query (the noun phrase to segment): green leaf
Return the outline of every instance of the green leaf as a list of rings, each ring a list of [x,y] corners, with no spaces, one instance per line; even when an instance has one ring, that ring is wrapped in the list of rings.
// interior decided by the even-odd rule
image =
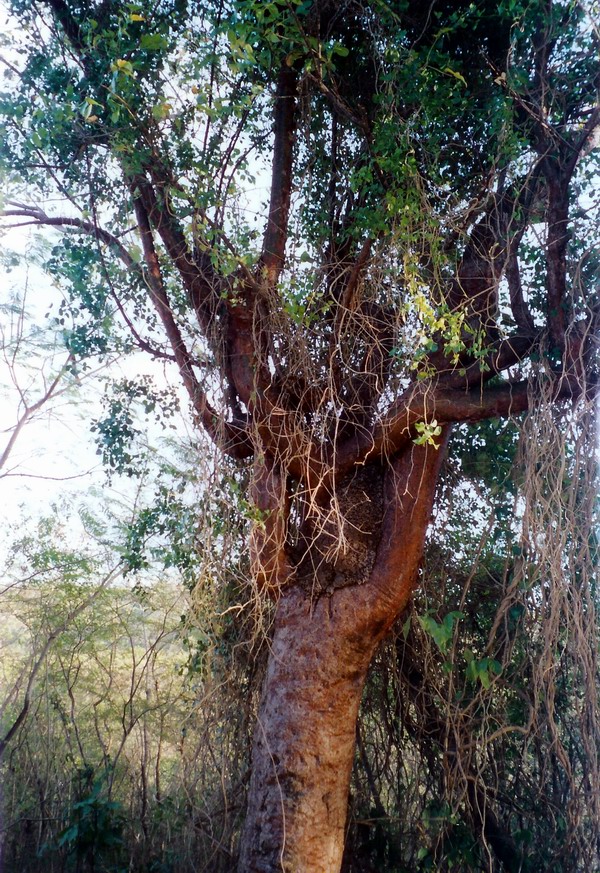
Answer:
[[[463,654],[467,663],[466,679],[470,682],[480,682],[483,688],[487,690],[491,687],[493,675],[499,675],[502,671],[501,665],[497,660],[486,657],[477,661],[470,649],[465,649]]]
[[[169,45],[167,40],[162,34],[144,34],[140,40],[140,46],[143,50],[150,51],[157,51],[164,50]]]
[[[332,51],[335,54],[342,57],[347,57],[349,54],[349,50],[346,46],[336,43],[333,47]]]
[[[162,120],[168,117],[170,113],[172,108],[171,104],[167,102],[164,102],[157,105],[152,108],[152,115],[155,120]]]
[[[462,74],[458,72],[447,66],[443,70],[443,72],[448,74],[459,80],[466,88],[467,82]]]
[[[424,630],[432,638],[442,654],[445,654],[454,634],[454,629],[455,623],[464,617],[464,613],[457,611],[452,611],[446,615],[442,622],[438,623],[434,618],[428,615],[418,617],[419,622]]]

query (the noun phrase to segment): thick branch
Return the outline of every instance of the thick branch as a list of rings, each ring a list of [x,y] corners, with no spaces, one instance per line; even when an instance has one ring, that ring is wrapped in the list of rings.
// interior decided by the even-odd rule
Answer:
[[[511,251],[506,264],[505,270],[505,274],[508,285],[511,310],[517,326],[524,332],[530,334],[535,334],[536,330],[534,321],[528,306],[525,302],[521,280],[520,270],[517,256],[515,251]]]
[[[567,313],[565,309],[565,298],[567,279],[567,257],[569,210],[569,194],[572,178],[579,160],[600,124],[600,106],[596,106],[592,111],[588,120],[574,143],[568,144],[562,143],[557,154],[548,155],[541,166],[547,183],[548,193],[548,230],[546,254],[547,268],[548,324],[551,337],[556,348],[562,351],[565,345],[565,334],[567,326]]]
[[[296,102],[297,76],[292,68],[284,64],[280,71],[275,98],[275,136],[272,169],[271,194],[268,219],[260,265],[262,266],[268,286],[274,288],[284,263],[292,185],[293,149],[296,120]]]
[[[548,230],[546,254],[547,270],[547,278],[546,282],[547,298],[548,324],[551,338],[556,348],[562,350],[564,346],[566,323],[566,313],[564,307],[567,269],[566,256],[568,239],[569,197],[570,176],[561,171],[554,160],[549,158],[546,163],[545,172],[548,190]]]
[[[418,569],[422,556],[427,528],[430,520],[437,481],[450,433],[450,428],[446,427],[442,435],[440,448],[430,446],[410,446],[396,457],[386,472],[384,483],[384,513],[382,531],[371,579],[377,611],[386,623],[386,631],[406,606],[418,582]]]
[[[254,522],[249,545],[252,575],[259,589],[264,590],[272,596],[276,595],[289,580],[291,571],[285,548],[289,505],[285,478],[269,456],[263,454],[255,456],[253,477],[250,492],[251,499],[260,515]]]
[[[269,414],[273,402],[266,402],[266,396],[272,381],[267,361],[270,338],[269,301],[263,290],[275,288],[284,263],[292,185],[293,152],[296,118],[296,98],[297,76],[292,68],[283,63],[279,74],[275,98],[274,152],[273,156],[270,205],[262,252],[258,265],[258,283],[243,270],[235,297],[228,301],[226,329],[226,370],[239,399],[254,416],[265,417],[260,408],[266,406]]]
[[[156,229],[175,268],[177,269],[195,312],[200,326],[209,341],[212,323],[219,298],[220,277],[205,263],[201,270],[195,261],[183,232],[177,221],[164,205],[160,203],[153,186],[143,175],[137,175],[129,181],[135,199],[139,199],[151,223]]]
[[[546,124],[542,133],[543,151],[545,155],[541,163],[541,169],[546,181],[548,195],[547,218],[548,230],[546,252],[547,274],[546,280],[547,298],[547,318],[550,335],[555,347],[560,350],[564,349],[567,318],[565,307],[569,210],[569,189],[578,162],[593,136],[600,122],[600,106],[596,105],[581,132],[570,142],[561,137],[557,131]]]
[[[449,423],[472,422],[521,414],[529,409],[531,400],[530,387],[526,381],[484,388],[475,388],[464,391],[421,383],[413,387],[398,400],[387,415],[372,429],[363,429],[343,442],[333,453],[332,462],[340,475],[356,464],[383,456],[392,456],[413,440],[416,434],[415,425],[419,422],[430,422],[434,420],[441,425]],[[557,376],[553,400],[574,399],[581,395],[583,388],[579,380],[566,376]]]
[[[270,375],[262,350],[260,316],[257,299],[253,289],[244,287],[235,299],[227,302],[226,343],[227,369],[238,397],[252,413],[258,398],[270,383]]]
[[[470,363],[465,360],[460,368],[455,367],[445,370],[438,370],[438,384],[446,388],[453,388],[459,390],[476,389],[480,391],[483,385],[489,381],[492,377],[522,363],[540,341],[541,337],[540,332],[525,332],[521,334],[515,334],[491,345],[489,351],[482,358],[470,357]]]
[[[45,0],[46,4],[49,6],[72,46],[77,54],[86,73],[89,76],[91,72],[91,68],[80,26],[72,14],[67,3],[62,0]]]
[[[266,389],[270,382],[270,375],[264,359],[264,344],[261,340],[261,312],[257,295],[258,286],[246,267],[241,267],[240,285],[234,297],[222,305],[222,291],[230,289],[213,269],[207,259],[203,259],[201,268],[191,254],[184,233],[168,208],[160,202],[153,185],[143,176],[137,176],[129,182],[133,194],[143,206],[149,222],[157,231],[172,262],[179,274],[195,311],[200,325],[218,360],[222,361],[223,371],[230,384],[229,399],[233,415],[240,414],[235,392],[250,412],[255,397]],[[218,313],[222,314],[226,310],[224,349],[216,340],[214,333],[214,321]]]
[[[177,363],[182,380],[190,398],[194,409],[206,431],[216,444],[235,457],[242,458],[250,456],[252,451],[245,432],[239,425],[227,423],[210,404],[193,371],[193,362],[179,329],[174,319],[162,278],[158,256],[155,249],[152,231],[147,213],[140,197],[134,197],[134,205],[145,258],[148,269],[146,277],[151,299],[163,324]]]
[[[448,296],[448,304],[453,309],[464,309],[469,325],[475,329],[483,328],[487,332],[496,330],[498,307],[498,287],[508,254],[507,233],[512,204],[507,198],[500,196],[491,198],[489,207],[473,228],[465,248],[458,270],[456,280],[452,283]]]

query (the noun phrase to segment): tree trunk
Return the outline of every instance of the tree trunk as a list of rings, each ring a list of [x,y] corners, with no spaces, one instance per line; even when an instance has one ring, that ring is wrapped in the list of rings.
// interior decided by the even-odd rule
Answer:
[[[362,639],[352,632],[353,617],[335,603],[336,598],[324,597],[311,607],[310,598],[296,589],[280,603],[255,736],[251,787],[240,871],[309,871],[313,873],[332,873],[339,868],[343,849],[348,793],[354,753],[356,720],[366,673],[374,648],[373,640]]]
[[[305,588],[295,585],[284,591],[278,604],[273,639],[254,738],[252,774],[238,873],[336,873],[341,865],[359,705],[369,665],[378,644],[408,600],[416,582],[441,454],[430,448],[411,449],[386,472],[380,507],[380,525],[375,560],[364,583],[340,587],[315,599]]]

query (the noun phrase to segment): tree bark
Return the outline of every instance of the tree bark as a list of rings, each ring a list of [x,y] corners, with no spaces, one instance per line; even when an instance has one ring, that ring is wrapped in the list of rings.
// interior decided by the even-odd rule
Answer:
[[[407,602],[415,587],[442,451],[412,447],[388,467],[381,492],[380,519],[376,556],[363,583],[343,586],[315,598],[306,588],[293,583],[282,594],[277,607],[273,638],[254,740],[251,782],[238,873],[336,873],[341,865],[359,705],[368,668],[377,646]]]
[[[295,589],[280,602],[255,736],[248,812],[239,869],[245,873],[264,871],[331,873],[339,868],[342,856],[349,786],[354,754],[356,720],[367,669],[374,650],[374,640],[360,638],[352,629],[357,620],[349,603],[335,604],[336,598],[323,597],[314,605],[302,591]]]

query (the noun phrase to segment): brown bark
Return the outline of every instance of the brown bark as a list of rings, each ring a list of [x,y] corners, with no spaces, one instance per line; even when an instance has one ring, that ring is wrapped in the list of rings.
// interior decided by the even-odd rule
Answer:
[[[368,549],[359,541],[355,553],[362,555],[363,567],[348,569],[348,556],[340,557],[335,590],[315,598],[309,587],[293,582],[282,594],[277,609],[275,627],[254,740],[252,774],[239,867],[240,873],[283,871],[293,873],[336,873],[341,865],[358,711],[368,667],[378,645],[414,591],[443,448],[410,447],[384,472],[374,472],[385,481],[379,492],[377,539]],[[366,566],[369,570],[363,584],[355,581]]]
[[[249,806],[239,870],[244,872],[285,870],[290,872],[333,873],[341,864],[349,787],[354,751],[356,719],[367,668],[374,649],[373,640],[363,639],[353,631],[357,618],[347,597],[340,607],[324,596],[313,606],[302,590],[295,589],[280,601],[278,616],[255,736]]]
[[[261,265],[265,272],[268,286],[274,288],[284,263],[288,221],[291,199],[293,163],[293,152],[296,118],[296,98],[297,82],[295,70],[284,64],[279,74],[275,98],[274,117],[274,144],[272,170],[271,196],[267,226],[265,233]]]

